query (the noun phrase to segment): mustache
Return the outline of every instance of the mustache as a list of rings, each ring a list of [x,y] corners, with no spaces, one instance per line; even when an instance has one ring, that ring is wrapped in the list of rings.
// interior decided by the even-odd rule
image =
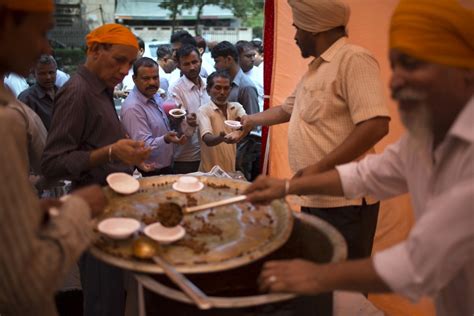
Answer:
[[[405,89],[400,89],[396,91],[392,92],[392,98],[397,101],[402,102],[420,102],[425,101],[427,97],[426,93],[421,92],[411,88],[403,88]]]
[[[158,87],[156,86],[149,86],[145,89],[147,90],[158,89]]]

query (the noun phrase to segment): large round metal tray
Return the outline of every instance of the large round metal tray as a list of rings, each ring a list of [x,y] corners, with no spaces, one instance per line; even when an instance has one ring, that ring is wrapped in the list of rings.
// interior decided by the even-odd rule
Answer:
[[[182,273],[205,273],[230,269],[252,262],[269,254],[286,242],[292,230],[293,220],[289,206],[282,200],[277,200],[266,206],[255,207],[247,202],[186,215],[183,221],[187,232],[183,240],[170,245],[160,245],[159,250],[160,255]],[[155,212],[159,202],[175,202],[181,205],[201,204],[241,194],[250,183],[236,180],[211,177],[198,177],[206,185],[202,191],[191,194],[185,194],[174,191],[171,186],[179,176],[159,176],[140,179],[140,189],[137,193],[128,196],[120,195],[107,188],[105,190],[109,203],[104,214],[99,220],[111,217],[131,217],[143,221],[149,221]],[[133,238],[123,241],[111,240],[98,234],[90,252],[105,262],[118,267],[144,273],[163,273],[162,269],[150,260],[134,259],[132,252],[132,242],[142,234],[136,234]]]

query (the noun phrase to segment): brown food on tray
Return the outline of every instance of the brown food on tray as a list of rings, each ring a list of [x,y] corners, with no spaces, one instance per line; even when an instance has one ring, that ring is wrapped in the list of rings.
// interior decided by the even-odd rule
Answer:
[[[165,227],[172,227],[176,226],[182,222],[183,216],[182,209],[178,204],[174,203],[159,203],[158,208],[156,212],[158,221]]]

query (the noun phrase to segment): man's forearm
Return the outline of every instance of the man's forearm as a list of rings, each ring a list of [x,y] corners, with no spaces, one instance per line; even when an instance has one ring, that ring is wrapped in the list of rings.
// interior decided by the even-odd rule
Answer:
[[[254,124],[258,126],[269,126],[288,122],[291,116],[291,115],[283,110],[281,106],[277,106],[261,112],[251,115],[251,119]]]
[[[206,133],[202,138],[205,144],[210,147],[218,145],[224,141],[224,137],[220,135],[213,135],[209,133]]]
[[[366,259],[354,260],[337,263],[325,264],[320,267],[321,270],[317,277],[322,286],[325,291],[341,290],[378,293],[392,291],[378,275],[376,272],[371,258]]]
[[[112,145],[108,145],[110,146],[105,146],[92,151],[90,154],[89,167],[90,168],[94,168],[98,166],[102,165],[112,160],[113,158],[113,149]],[[110,155],[109,153],[110,150]]]
[[[307,195],[316,194],[336,196],[343,196],[344,194],[342,185],[341,180],[339,174],[336,169],[332,169],[332,170],[317,174],[302,177],[293,179],[290,181],[288,194],[301,195]]]

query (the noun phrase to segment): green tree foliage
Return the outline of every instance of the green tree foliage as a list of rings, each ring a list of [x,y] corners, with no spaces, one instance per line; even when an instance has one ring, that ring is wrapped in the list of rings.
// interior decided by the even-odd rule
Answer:
[[[160,3],[161,8],[171,11],[170,18],[172,21],[172,29],[173,33],[177,24],[177,16],[181,14],[183,9],[190,9],[194,7],[197,7],[196,20],[196,34],[199,34],[198,25],[200,24],[203,8],[207,5],[215,5],[225,9],[229,9],[233,12],[234,16],[241,19],[245,26],[249,20],[254,21],[249,24],[255,24],[255,21],[260,21],[263,26],[263,16],[262,12],[264,4],[264,0],[167,0]]]

